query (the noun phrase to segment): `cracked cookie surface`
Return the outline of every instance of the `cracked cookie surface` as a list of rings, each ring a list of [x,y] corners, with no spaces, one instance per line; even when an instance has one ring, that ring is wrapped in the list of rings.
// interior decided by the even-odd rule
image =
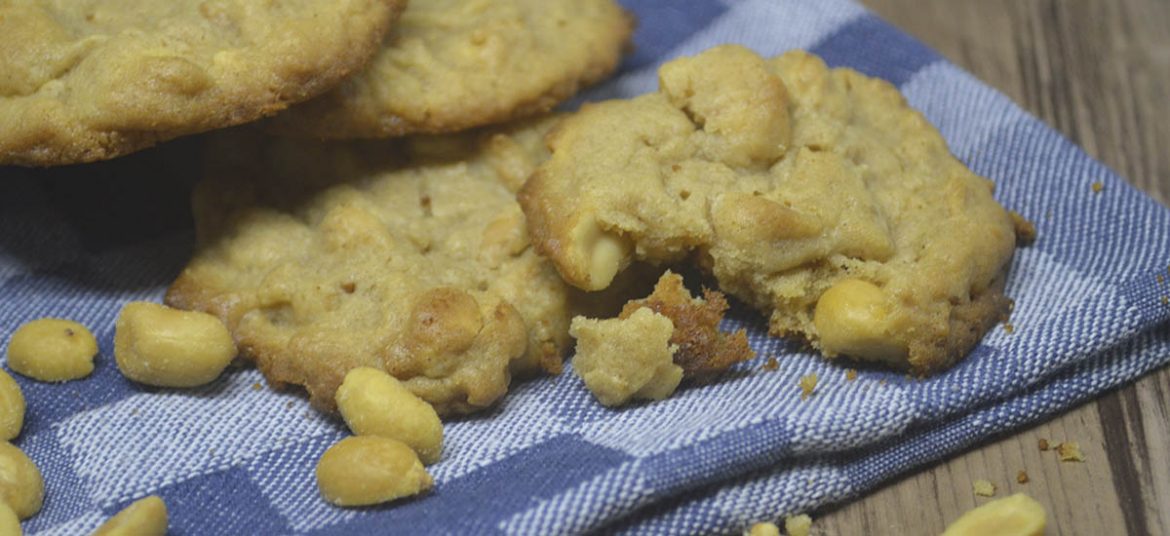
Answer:
[[[364,65],[380,46],[381,40],[406,1],[402,0],[295,0],[280,2],[241,0],[91,0],[72,2],[41,0],[7,0],[0,5],[0,164],[48,166],[103,160],[138,150],[175,137],[255,120],[327,90]]]
[[[665,64],[659,71],[660,91],[629,100],[590,104],[558,126],[548,139],[553,156],[539,168],[519,194],[537,250],[551,258],[566,281],[584,290],[602,289],[632,260],[665,263],[693,259],[716,277],[722,289],[769,315],[772,334],[801,336],[828,356],[847,355],[925,374],[945,368],[970,351],[987,330],[1006,315],[1009,301],[1002,293],[1004,277],[1015,247],[1013,219],[992,197],[992,183],[970,171],[950,153],[941,135],[889,83],[846,69],[829,69],[819,58],[798,50],[767,60],[742,47],[724,46]]]
[[[419,132],[426,133],[451,132],[545,112],[577,92],[579,88],[602,79],[617,67],[632,31],[632,19],[612,0],[434,0],[411,2],[367,69],[323,96],[293,108],[273,118],[268,126],[277,133],[327,139],[390,137]]]
[[[506,392],[512,375],[559,370],[568,328],[568,289],[549,262],[532,251],[515,192],[547,152],[540,141],[552,118],[508,130],[396,141],[325,143],[259,138],[247,133],[226,133],[210,143],[207,179],[196,188],[195,209],[199,250],[169,290],[165,302],[180,308],[201,310],[218,315],[230,327],[244,357],[253,360],[271,383],[304,385],[317,408],[333,410],[335,392],[348,370],[373,366],[393,375],[442,414],[465,413],[488,407]]]

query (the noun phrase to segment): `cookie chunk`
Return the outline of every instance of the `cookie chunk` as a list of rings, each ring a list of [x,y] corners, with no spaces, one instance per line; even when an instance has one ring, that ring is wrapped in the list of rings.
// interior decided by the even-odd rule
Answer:
[[[572,320],[570,334],[577,339],[577,350],[573,360],[574,370],[597,400],[607,406],[620,406],[635,399],[660,400],[672,395],[683,378],[683,369],[671,360],[679,347],[669,342],[675,329],[670,318],[646,308],[639,308],[624,319],[596,320],[578,316]]]
[[[579,316],[573,318],[569,334],[577,339],[577,353],[574,359],[574,369],[597,399],[607,406],[622,405],[634,399],[660,400],[672,394],[683,378],[705,382],[734,364],[754,357],[743,330],[731,334],[720,332],[718,326],[728,305],[724,296],[716,291],[704,290],[704,298],[693,298],[679,275],[667,271],[660,277],[649,297],[627,301],[617,319],[597,320]]]
[[[612,0],[430,0],[411,3],[367,69],[326,95],[288,110],[271,120],[270,127],[274,132],[325,139],[390,137],[419,132],[430,133],[451,132],[545,112],[577,92],[580,87],[600,80],[614,70],[628,44],[633,20]]]
[[[739,46],[723,46],[662,66],[659,92],[628,100],[588,105],[557,128],[548,138],[552,154],[519,194],[537,250],[551,258],[566,281],[586,290],[603,289],[630,261],[673,262],[692,259],[715,276],[721,288],[769,315],[772,334],[801,336],[828,356],[845,355],[922,373],[936,372],[967,354],[986,330],[1006,315],[1009,301],[1002,294],[1004,276],[1016,243],[1012,218],[992,197],[993,183],[974,174],[951,155],[942,137],[890,84],[847,69],[830,69],[818,58],[798,50],[767,60]]]
[[[668,271],[661,276],[649,297],[628,302],[618,317],[625,320],[637,311],[645,308],[669,318],[675,326],[669,342],[678,347],[673,356],[674,363],[681,366],[687,378],[701,381],[710,379],[736,363],[754,358],[754,351],[749,347],[745,330],[729,333],[720,332],[718,327],[728,306],[725,296],[716,290],[704,289],[702,298],[693,297],[683,284],[683,277]]]
[[[135,151],[167,139],[258,119],[328,90],[371,59],[406,0],[299,0],[280,2],[257,2],[246,0],[93,0],[82,2],[52,2],[44,0],[15,0],[0,3],[0,144],[0,164],[47,166],[102,160]]]
[[[444,415],[486,408],[506,393],[512,375],[559,370],[568,327],[567,289],[553,267],[530,248],[525,219],[513,195],[547,152],[540,141],[551,120],[509,130],[395,142],[325,143],[262,139],[243,133],[226,133],[211,141],[207,179],[197,187],[195,205],[199,250],[169,290],[165,302],[180,308],[201,310],[220,316],[231,329],[242,356],[255,362],[273,385],[304,385],[317,408],[333,410],[335,392],[348,371],[362,366],[385,370]]]

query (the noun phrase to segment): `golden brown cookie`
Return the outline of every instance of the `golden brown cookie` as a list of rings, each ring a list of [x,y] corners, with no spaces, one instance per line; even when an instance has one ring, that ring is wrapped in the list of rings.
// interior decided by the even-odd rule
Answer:
[[[93,0],[81,1],[13,0],[0,3],[0,146],[0,164],[47,166],[102,160],[132,152],[175,137],[255,120],[328,90],[369,61],[406,0],[296,0],[277,2],[242,0]]]
[[[378,138],[415,133],[451,132],[545,112],[577,92],[579,88],[602,79],[616,68],[632,32],[632,19],[612,0],[432,0],[411,2],[380,51],[363,73],[349,79],[332,92],[276,116],[268,125],[274,132],[324,139]]]
[[[843,354],[921,373],[937,371],[965,355],[1007,311],[1008,301],[1002,294],[1003,278],[1016,244],[1012,218],[992,197],[992,184],[969,170],[951,155],[942,137],[890,84],[847,69],[830,69],[816,56],[794,51],[767,61],[741,46],[723,46],[662,66],[658,93],[585,107],[550,134],[551,156],[519,194],[537,250],[551,258],[567,282],[584,289],[602,289],[632,260],[671,262],[692,258],[716,277],[722,289],[770,315],[771,332],[803,336],[828,356]]]
[[[172,306],[215,313],[230,327],[244,357],[255,361],[270,383],[305,385],[316,407],[333,409],[335,391],[349,369],[372,366],[390,373],[443,414],[471,412],[489,406],[506,392],[512,374],[559,370],[568,327],[567,288],[552,266],[530,248],[524,217],[513,195],[547,152],[540,141],[552,119],[507,130],[389,142],[326,143],[263,139],[242,133],[223,134],[211,143],[207,179],[197,187],[195,209],[199,247],[195,257],[170,288],[165,301]]]

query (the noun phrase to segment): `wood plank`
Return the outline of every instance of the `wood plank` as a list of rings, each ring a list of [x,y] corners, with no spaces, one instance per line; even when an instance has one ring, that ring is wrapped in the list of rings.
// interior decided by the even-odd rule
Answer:
[[[1163,203],[1170,203],[1170,2],[1154,0],[980,0],[864,0],[879,15],[908,31],[1007,95]],[[987,478],[998,486],[997,498],[1020,490],[1040,500],[1049,509],[1049,534],[1170,534],[1170,370],[1164,369],[1049,421],[1007,437],[994,439],[955,458],[896,481],[852,503],[825,513],[813,524],[819,534],[936,534],[963,512],[988,500],[973,494],[971,482]],[[1060,463],[1053,452],[1040,452],[1036,443],[1041,437],[1055,444],[1064,440],[1078,441],[1087,458],[1084,463]],[[1029,474],[1029,483],[1018,484],[1015,477],[1021,468]]]

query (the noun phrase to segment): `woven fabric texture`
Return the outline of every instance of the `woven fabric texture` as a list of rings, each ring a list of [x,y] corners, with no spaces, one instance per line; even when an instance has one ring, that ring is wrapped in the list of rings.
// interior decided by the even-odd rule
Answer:
[[[255,369],[236,369],[209,386],[192,390],[152,389],[128,382],[117,372],[112,355],[114,320],[121,305],[130,300],[158,300],[192,251],[187,181],[172,177],[128,178],[80,168],[59,175],[0,168],[0,338],[24,322],[43,316],[69,317],[90,326],[102,346],[92,378],[63,384],[42,384],[16,375],[29,406],[24,432],[13,442],[35,460],[45,477],[47,495],[43,511],[23,524],[27,533],[49,535],[85,534],[135,499],[159,493],[170,507],[172,534],[299,534],[304,533],[551,534],[593,531],[662,534],[737,532],[751,523],[838,503],[872,489],[884,480],[949,455],[990,436],[1037,421],[1170,362],[1166,276],[1170,258],[1170,213],[998,93],[849,0],[697,0],[685,2],[626,1],[639,18],[636,48],[617,77],[578,100],[626,97],[654,90],[658,64],[721,43],[741,43],[766,56],[804,47],[834,66],[846,66],[892,81],[943,132],[956,156],[997,183],[996,198],[1037,224],[1040,239],[1017,253],[1006,292],[1016,300],[1013,334],[995,328],[965,361],[944,374],[920,381],[880,370],[862,370],[855,381],[847,381],[844,367],[767,336],[762,317],[737,305],[723,327],[746,328],[760,357],[710,385],[682,389],[668,400],[614,410],[598,405],[571,371],[515,385],[504,401],[490,413],[447,423],[443,460],[431,467],[436,489],[424,498],[378,508],[336,509],[318,498],[313,471],[321,452],[348,433],[341,420],[311,411],[303,395],[269,391]],[[821,378],[814,396],[802,402],[798,380],[813,371]],[[779,370],[759,370],[765,356],[778,356]]]

